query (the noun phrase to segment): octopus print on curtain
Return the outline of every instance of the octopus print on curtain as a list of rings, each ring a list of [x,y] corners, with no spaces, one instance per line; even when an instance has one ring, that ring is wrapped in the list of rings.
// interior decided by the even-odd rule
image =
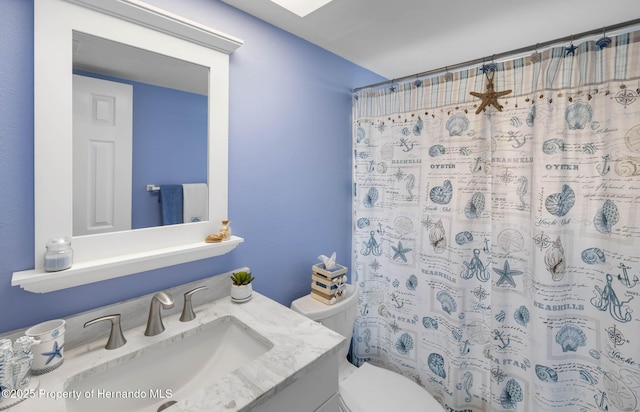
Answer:
[[[640,157],[640,110],[639,87],[640,35],[627,34],[615,37],[609,47],[601,48],[594,42],[584,42],[573,54],[560,47],[545,52],[535,62],[528,58],[482,67],[495,70],[495,90],[514,89],[512,94],[501,99],[502,113],[491,107],[476,116],[478,102],[468,92],[483,91],[486,79],[478,68],[455,74],[454,79],[431,78],[377,90],[363,90],[354,97],[354,225],[352,269],[361,293],[351,352],[353,363],[370,362],[405,375],[433,394],[450,411],[640,411]]]

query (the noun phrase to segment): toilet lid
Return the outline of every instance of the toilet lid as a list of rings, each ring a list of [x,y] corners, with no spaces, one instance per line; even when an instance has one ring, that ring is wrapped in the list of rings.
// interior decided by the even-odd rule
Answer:
[[[365,363],[349,376],[340,382],[340,395],[345,403],[352,412],[385,412],[392,411],[415,412],[432,412],[445,411],[442,407],[427,391],[411,380],[401,375],[373,365]]]

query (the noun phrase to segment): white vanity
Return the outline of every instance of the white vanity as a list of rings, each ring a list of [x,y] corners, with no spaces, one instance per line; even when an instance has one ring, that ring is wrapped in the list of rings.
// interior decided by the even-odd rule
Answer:
[[[342,336],[255,292],[249,302],[238,304],[231,302],[228,296],[218,297],[229,289],[228,273],[167,290],[174,297],[175,307],[164,314],[165,331],[155,336],[144,336],[144,322],[152,294],[78,315],[67,319],[66,345],[72,345],[64,354],[64,363],[54,371],[34,377],[33,396],[8,409],[12,412],[40,410],[67,412],[90,410],[94,412],[119,410],[136,411],[156,411],[164,405],[167,411],[297,411],[337,411],[336,394],[338,390],[338,349],[347,343]],[[111,351],[104,348],[109,332],[108,324],[81,328],[85,321],[109,313],[120,313],[127,344]],[[185,290],[204,285],[209,289],[194,295],[195,320],[179,322]],[[212,298],[216,300],[197,304]],[[140,324],[128,327],[131,322]]]

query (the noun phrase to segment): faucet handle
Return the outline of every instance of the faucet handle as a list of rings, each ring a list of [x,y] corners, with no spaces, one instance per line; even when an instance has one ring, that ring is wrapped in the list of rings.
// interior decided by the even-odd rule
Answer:
[[[84,324],[84,329],[88,326],[101,321],[110,320],[111,322],[111,329],[109,337],[105,349],[110,350],[118,348],[122,346],[127,342],[123,334],[120,322],[121,314],[113,314],[94,319],[89,321]]]
[[[196,318],[196,316],[192,306],[191,298],[193,294],[201,290],[207,289],[207,286],[202,286],[196,288],[189,291],[184,294],[184,304],[182,313],[180,319],[181,322],[187,322],[192,320]]]

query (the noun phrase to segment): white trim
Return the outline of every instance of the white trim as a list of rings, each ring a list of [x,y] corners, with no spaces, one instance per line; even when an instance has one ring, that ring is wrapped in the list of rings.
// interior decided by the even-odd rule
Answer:
[[[50,291],[219,255],[232,250],[223,246],[203,247],[205,236],[219,231],[221,221],[228,218],[228,142],[229,54],[203,47],[200,42],[187,41],[189,29],[195,38],[205,33],[215,33],[215,44],[221,38],[232,38],[149,6],[137,0],[34,0],[34,196],[35,200],[34,271],[14,272],[11,285]],[[209,140],[208,147],[209,221],[77,237],[73,238],[74,262],[73,268],[58,276],[43,272],[45,247],[48,239],[55,237],[71,237],[73,231],[72,208],[72,34],[74,30],[170,56],[204,66],[209,68]],[[60,278],[50,286],[24,286],[35,283],[49,284],[48,276]],[[225,50],[234,50],[242,41],[234,41],[235,47],[227,46]],[[153,24],[161,25],[157,31],[148,29]],[[237,237],[234,247],[243,240]]]
[[[70,3],[76,4],[145,27],[161,32],[216,50],[230,54],[243,44],[242,40],[216,30],[146,3],[139,0],[64,0]]]
[[[186,262],[218,256],[229,252],[243,242],[242,238],[233,236],[230,240],[219,243],[205,243],[204,241],[191,244],[186,244],[143,252],[131,253],[111,258],[105,258],[87,262],[74,264],[71,268],[57,272],[46,272],[42,269],[36,270],[30,270],[14,273],[12,279],[12,286],[19,286],[28,291],[38,293],[45,293],[123,276]]]

